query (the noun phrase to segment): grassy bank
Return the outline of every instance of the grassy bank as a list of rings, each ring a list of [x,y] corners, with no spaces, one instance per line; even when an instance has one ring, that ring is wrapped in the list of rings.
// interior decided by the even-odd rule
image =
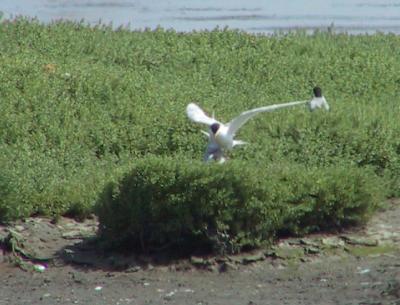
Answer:
[[[322,87],[332,109],[329,113],[310,113],[303,107],[258,116],[240,131],[239,138],[252,144],[232,152],[232,162],[244,162],[253,168],[266,169],[273,164],[285,164],[289,167],[323,171],[336,166],[365,169],[374,172],[382,193],[386,196],[400,195],[400,131],[399,116],[400,62],[397,51],[400,47],[400,37],[393,35],[348,36],[343,34],[317,33],[310,35],[299,33],[266,37],[225,30],[184,34],[162,30],[133,32],[100,26],[94,28],[74,23],[58,23],[43,25],[33,21],[19,19],[0,23],[0,148],[1,184],[0,219],[5,220],[25,217],[33,214],[58,215],[67,213],[84,216],[91,211],[107,183],[120,179],[144,157],[150,155],[181,160],[189,167],[191,162],[202,158],[206,140],[199,132],[200,127],[188,121],[184,113],[187,102],[196,101],[206,110],[215,112],[219,119],[226,121],[244,110],[258,106],[309,98],[314,84]],[[262,132],[253,133],[256,127]]]

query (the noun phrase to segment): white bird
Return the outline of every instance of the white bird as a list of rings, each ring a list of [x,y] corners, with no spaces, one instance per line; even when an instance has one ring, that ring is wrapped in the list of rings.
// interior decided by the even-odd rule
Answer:
[[[208,133],[205,132],[209,139],[209,141],[204,158],[206,162],[212,160],[220,161],[221,163],[225,161],[224,153],[229,150],[238,145],[247,144],[240,140],[235,140],[234,138],[238,130],[251,118],[257,114],[263,112],[271,112],[278,109],[308,103],[310,102],[308,101],[299,101],[287,103],[270,105],[270,106],[261,107],[249,110],[242,113],[237,117],[233,119],[228,123],[224,124],[214,118],[208,117],[199,106],[193,103],[188,104],[186,110],[188,118],[193,122],[200,123],[207,125],[210,129]]]
[[[329,111],[330,107],[325,98],[322,94],[322,91],[320,87],[314,87],[313,90],[314,96],[310,102],[309,103],[309,107],[310,111],[313,111],[317,109],[323,108],[327,111]]]

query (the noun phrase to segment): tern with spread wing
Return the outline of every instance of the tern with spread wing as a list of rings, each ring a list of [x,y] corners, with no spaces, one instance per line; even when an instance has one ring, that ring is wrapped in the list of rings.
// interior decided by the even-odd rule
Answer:
[[[210,129],[207,135],[209,140],[204,159],[206,161],[215,160],[221,162],[221,163],[225,161],[224,153],[230,150],[237,145],[246,144],[243,141],[234,139],[235,136],[239,129],[251,118],[259,113],[266,112],[271,112],[283,108],[309,103],[309,101],[299,101],[295,102],[292,102],[280,104],[276,104],[257,108],[243,112],[237,117],[231,120],[229,123],[225,124],[215,119],[208,116],[198,105],[191,103],[188,105],[186,110],[188,118],[193,122],[200,123],[207,125]]]

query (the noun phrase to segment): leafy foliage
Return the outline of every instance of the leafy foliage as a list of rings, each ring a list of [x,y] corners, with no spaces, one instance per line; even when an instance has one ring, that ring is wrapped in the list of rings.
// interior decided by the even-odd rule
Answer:
[[[364,170],[354,166],[340,166],[321,168],[308,168],[294,164],[282,164],[268,165],[264,168],[249,166],[248,162],[240,161],[232,161],[223,166],[217,164],[207,165],[185,159],[166,157],[150,157],[137,160],[131,171],[118,183],[112,183],[106,188],[99,201],[97,210],[100,221],[101,236],[110,242],[113,247],[129,246],[136,250],[150,251],[169,246],[187,253],[206,246],[216,251],[224,253],[236,252],[245,247],[255,247],[271,240],[277,233],[288,232],[293,234],[306,233],[323,229],[330,229],[363,222],[383,199],[384,187],[381,180],[372,171]]]
[[[38,214],[58,216],[67,213],[84,216],[92,212],[96,201],[106,185],[114,182],[117,189],[136,180],[138,190],[147,186],[149,177],[155,181],[152,187],[153,197],[142,190],[140,204],[135,201],[129,220],[139,218],[132,213],[150,213],[144,205],[145,200],[153,200],[154,217],[177,217],[173,222],[146,232],[149,244],[157,246],[172,240],[173,233],[182,240],[187,233],[209,242],[203,224],[213,224],[212,230],[229,231],[235,246],[254,245],[273,236],[275,231],[302,232],[350,223],[352,218],[358,222],[372,210],[384,190],[387,196],[400,195],[400,132],[398,99],[400,82],[398,53],[400,36],[382,34],[353,36],[320,32],[308,36],[301,32],[270,36],[258,36],[230,30],[218,30],[183,34],[161,29],[135,32],[120,29],[115,31],[105,26],[90,27],[82,23],[60,22],[44,25],[33,20],[19,19],[0,22],[0,123],[1,175],[0,221]],[[309,113],[306,108],[299,107],[258,116],[241,129],[238,137],[251,143],[234,151],[231,156],[233,161],[215,171],[192,160],[201,160],[206,140],[199,132],[200,127],[187,120],[184,110],[188,102],[196,101],[209,112],[214,111],[220,120],[225,121],[252,107],[309,98],[314,85],[321,86],[332,109],[329,113]],[[210,187],[209,193],[202,204],[205,215],[200,224],[191,224],[182,217],[198,210],[195,204],[197,193],[181,178],[171,178],[177,172],[195,177],[202,195]],[[322,184],[310,194],[303,191],[308,189],[306,182],[316,180]],[[225,210],[223,204],[232,209],[212,221],[210,211]],[[255,228],[245,223],[244,215],[260,226]],[[147,174],[139,179],[134,172],[138,167]],[[148,155],[155,156],[147,169],[144,164]],[[166,199],[171,205],[167,210],[159,208]],[[212,202],[213,192],[218,194],[219,202]],[[106,220],[103,212],[102,223],[113,223],[112,219]],[[129,202],[134,194],[123,193]],[[194,165],[179,166],[177,160]],[[164,198],[164,191],[175,195]],[[173,188],[186,191],[180,195]],[[206,200],[212,201],[209,206],[204,208]],[[109,200],[116,205],[121,204],[115,199]],[[138,232],[137,227],[126,232]],[[210,185],[219,185],[218,190]],[[238,220],[238,229],[233,228]]]

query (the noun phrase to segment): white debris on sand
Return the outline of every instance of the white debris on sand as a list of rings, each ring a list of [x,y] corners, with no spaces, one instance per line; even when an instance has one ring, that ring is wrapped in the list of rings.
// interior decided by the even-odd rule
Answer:
[[[34,270],[38,272],[44,272],[46,269],[46,267],[40,264],[35,264],[33,267]]]

